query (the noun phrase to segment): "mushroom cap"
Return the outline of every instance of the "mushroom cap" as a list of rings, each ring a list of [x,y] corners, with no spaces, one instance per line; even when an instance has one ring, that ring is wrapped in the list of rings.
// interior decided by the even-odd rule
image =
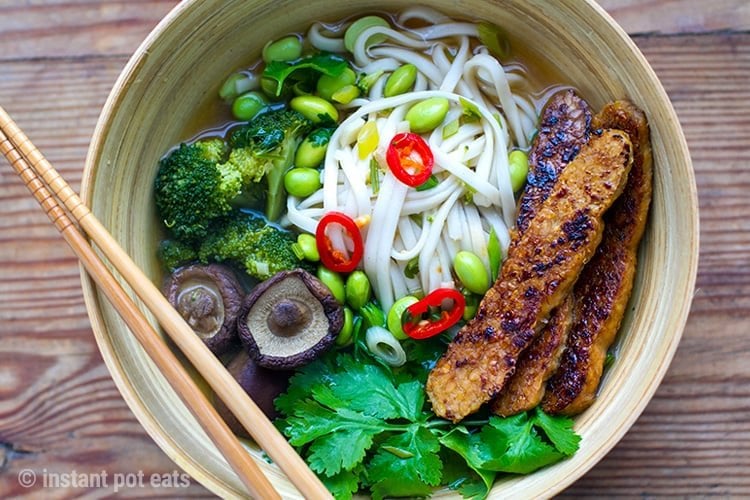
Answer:
[[[254,288],[243,302],[238,321],[239,336],[251,357],[261,366],[275,370],[293,369],[311,361],[332,346],[343,324],[343,309],[327,287],[313,275],[301,269],[279,272]]]
[[[179,268],[170,275],[164,287],[164,295],[214,354],[220,356],[237,345],[236,319],[240,311],[244,292],[233,270],[225,265],[217,264],[201,265],[195,264]]]

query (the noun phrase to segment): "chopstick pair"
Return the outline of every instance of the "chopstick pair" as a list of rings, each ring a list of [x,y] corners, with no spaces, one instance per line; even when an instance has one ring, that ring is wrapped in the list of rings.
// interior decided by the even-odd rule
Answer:
[[[224,422],[184,368],[99,257],[70,216],[76,221],[145,304],[179,348],[259,445],[284,472],[305,498],[317,499],[332,498],[325,487],[264,414],[152,283],[117,243],[77,195],[24,134],[4,109],[0,106],[0,150],[12,166],[82,263],[88,273],[117,310],[132,332],[248,489],[251,496],[258,498],[279,499],[279,494]]]

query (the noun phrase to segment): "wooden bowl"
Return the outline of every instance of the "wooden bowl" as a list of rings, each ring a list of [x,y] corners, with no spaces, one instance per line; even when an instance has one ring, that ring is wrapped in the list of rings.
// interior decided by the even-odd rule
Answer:
[[[598,401],[576,420],[576,429],[582,436],[581,448],[574,457],[527,476],[502,479],[492,489],[493,498],[553,496],[585,473],[617,443],[643,410],[661,380],[678,345],[691,302],[698,260],[698,205],[691,160],[678,120],[667,96],[648,63],[631,40],[594,1],[562,0],[552,3],[542,0],[429,0],[428,4],[459,19],[468,12],[501,26],[534,57],[543,58],[583,94],[595,110],[611,99],[628,97],[645,111],[650,121],[655,161],[655,184],[649,225],[642,245],[634,294],[619,337],[618,359],[606,375]],[[385,2],[310,0],[303,2],[252,0],[194,0],[181,3],[155,29],[136,52],[118,80],[102,112],[87,159],[82,190],[85,201],[135,261],[155,280],[160,276],[154,247],[157,228],[152,199],[152,183],[160,156],[179,140],[193,113],[214,98],[222,79],[257,58],[264,43],[289,32],[304,30],[313,19],[333,20],[376,9],[397,11],[412,2],[391,0]],[[241,496],[242,485],[90,279],[82,277],[87,307],[101,353],[125,400],[152,438],[177,464],[219,496]],[[297,492],[275,466],[259,461],[285,499],[297,496]],[[436,497],[451,496],[447,489]]]

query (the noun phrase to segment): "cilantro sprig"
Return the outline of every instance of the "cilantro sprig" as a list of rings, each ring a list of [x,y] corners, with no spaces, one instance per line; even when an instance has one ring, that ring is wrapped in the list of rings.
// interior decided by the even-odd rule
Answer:
[[[444,485],[457,490],[467,498],[486,498],[497,473],[525,474],[563,459],[577,451],[579,438],[572,429],[572,420],[551,416],[535,410],[508,418],[492,417],[483,420],[455,425],[436,417],[425,402],[424,382],[431,363],[413,361],[400,370],[392,370],[365,356],[353,356],[347,353],[331,353],[303,368],[291,378],[289,389],[276,400],[276,406],[285,417],[276,421],[277,425],[320,477],[336,498],[349,499],[359,490],[368,489],[375,500],[389,497],[428,497],[436,487]],[[425,353],[439,351],[427,349]]]

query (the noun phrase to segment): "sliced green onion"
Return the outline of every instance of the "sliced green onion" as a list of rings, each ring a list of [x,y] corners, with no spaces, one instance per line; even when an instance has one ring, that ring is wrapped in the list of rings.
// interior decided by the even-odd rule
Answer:
[[[442,137],[444,140],[456,134],[459,129],[460,123],[458,119],[455,119],[444,126],[442,132]]]
[[[431,189],[435,187],[439,184],[437,177],[433,174],[424,183],[416,187],[416,191],[423,191]]]
[[[390,24],[384,19],[378,16],[373,15],[363,17],[353,22],[347,29],[345,33],[344,40],[345,48],[352,53],[357,40],[364,31],[373,27],[378,27],[389,28]],[[365,47],[377,43],[381,43],[387,39],[384,34],[373,34],[365,43]]]
[[[384,70],[380,70],[369,74],[361,74],[356,84],[364,94],[368,93],[371,86],[384,74]]]
[[[416,277],[419,272],[419,258],[418,256],[411,259],[407,264],[404,269],[404,273],[406,277],[412,279]]]
[[[508,57],[510,52],[510,44],[506,35],[499,27],[491,23],[485,22],[479,22],[477,28],[479,41],[486,46],[491,54],[497,58],[502,59]]]
[[[378,326],[371,326],[366,332],[366,345],[373,355],[381,359],[390,366],[395,367],[402,366],[406,361],[406,355],[402,347],[397,339],[386,328]]]
[[[459,101],[462,107],[464,117],[467,121],[471,122],[480,120],[482,116],[480,111],[478,107],[473,103],[464,97],[460,97]]]
[[[370,162],[370,182],[372,190],[373,195],[377,195],[379,192],[380,185],[379,166],[376,160],[373,158]]]
[[[300,260],[304,260],[305,258],[305,253],[302,247],[299,243],[296,242],[291,245],[291,248],[296,257]]]
[[[490,232],[488,244],[487,248],[490,266],[491,281],[494,283],[498,277],[500,266],[502,259],[502,252],[499,239],[493,227]]]

